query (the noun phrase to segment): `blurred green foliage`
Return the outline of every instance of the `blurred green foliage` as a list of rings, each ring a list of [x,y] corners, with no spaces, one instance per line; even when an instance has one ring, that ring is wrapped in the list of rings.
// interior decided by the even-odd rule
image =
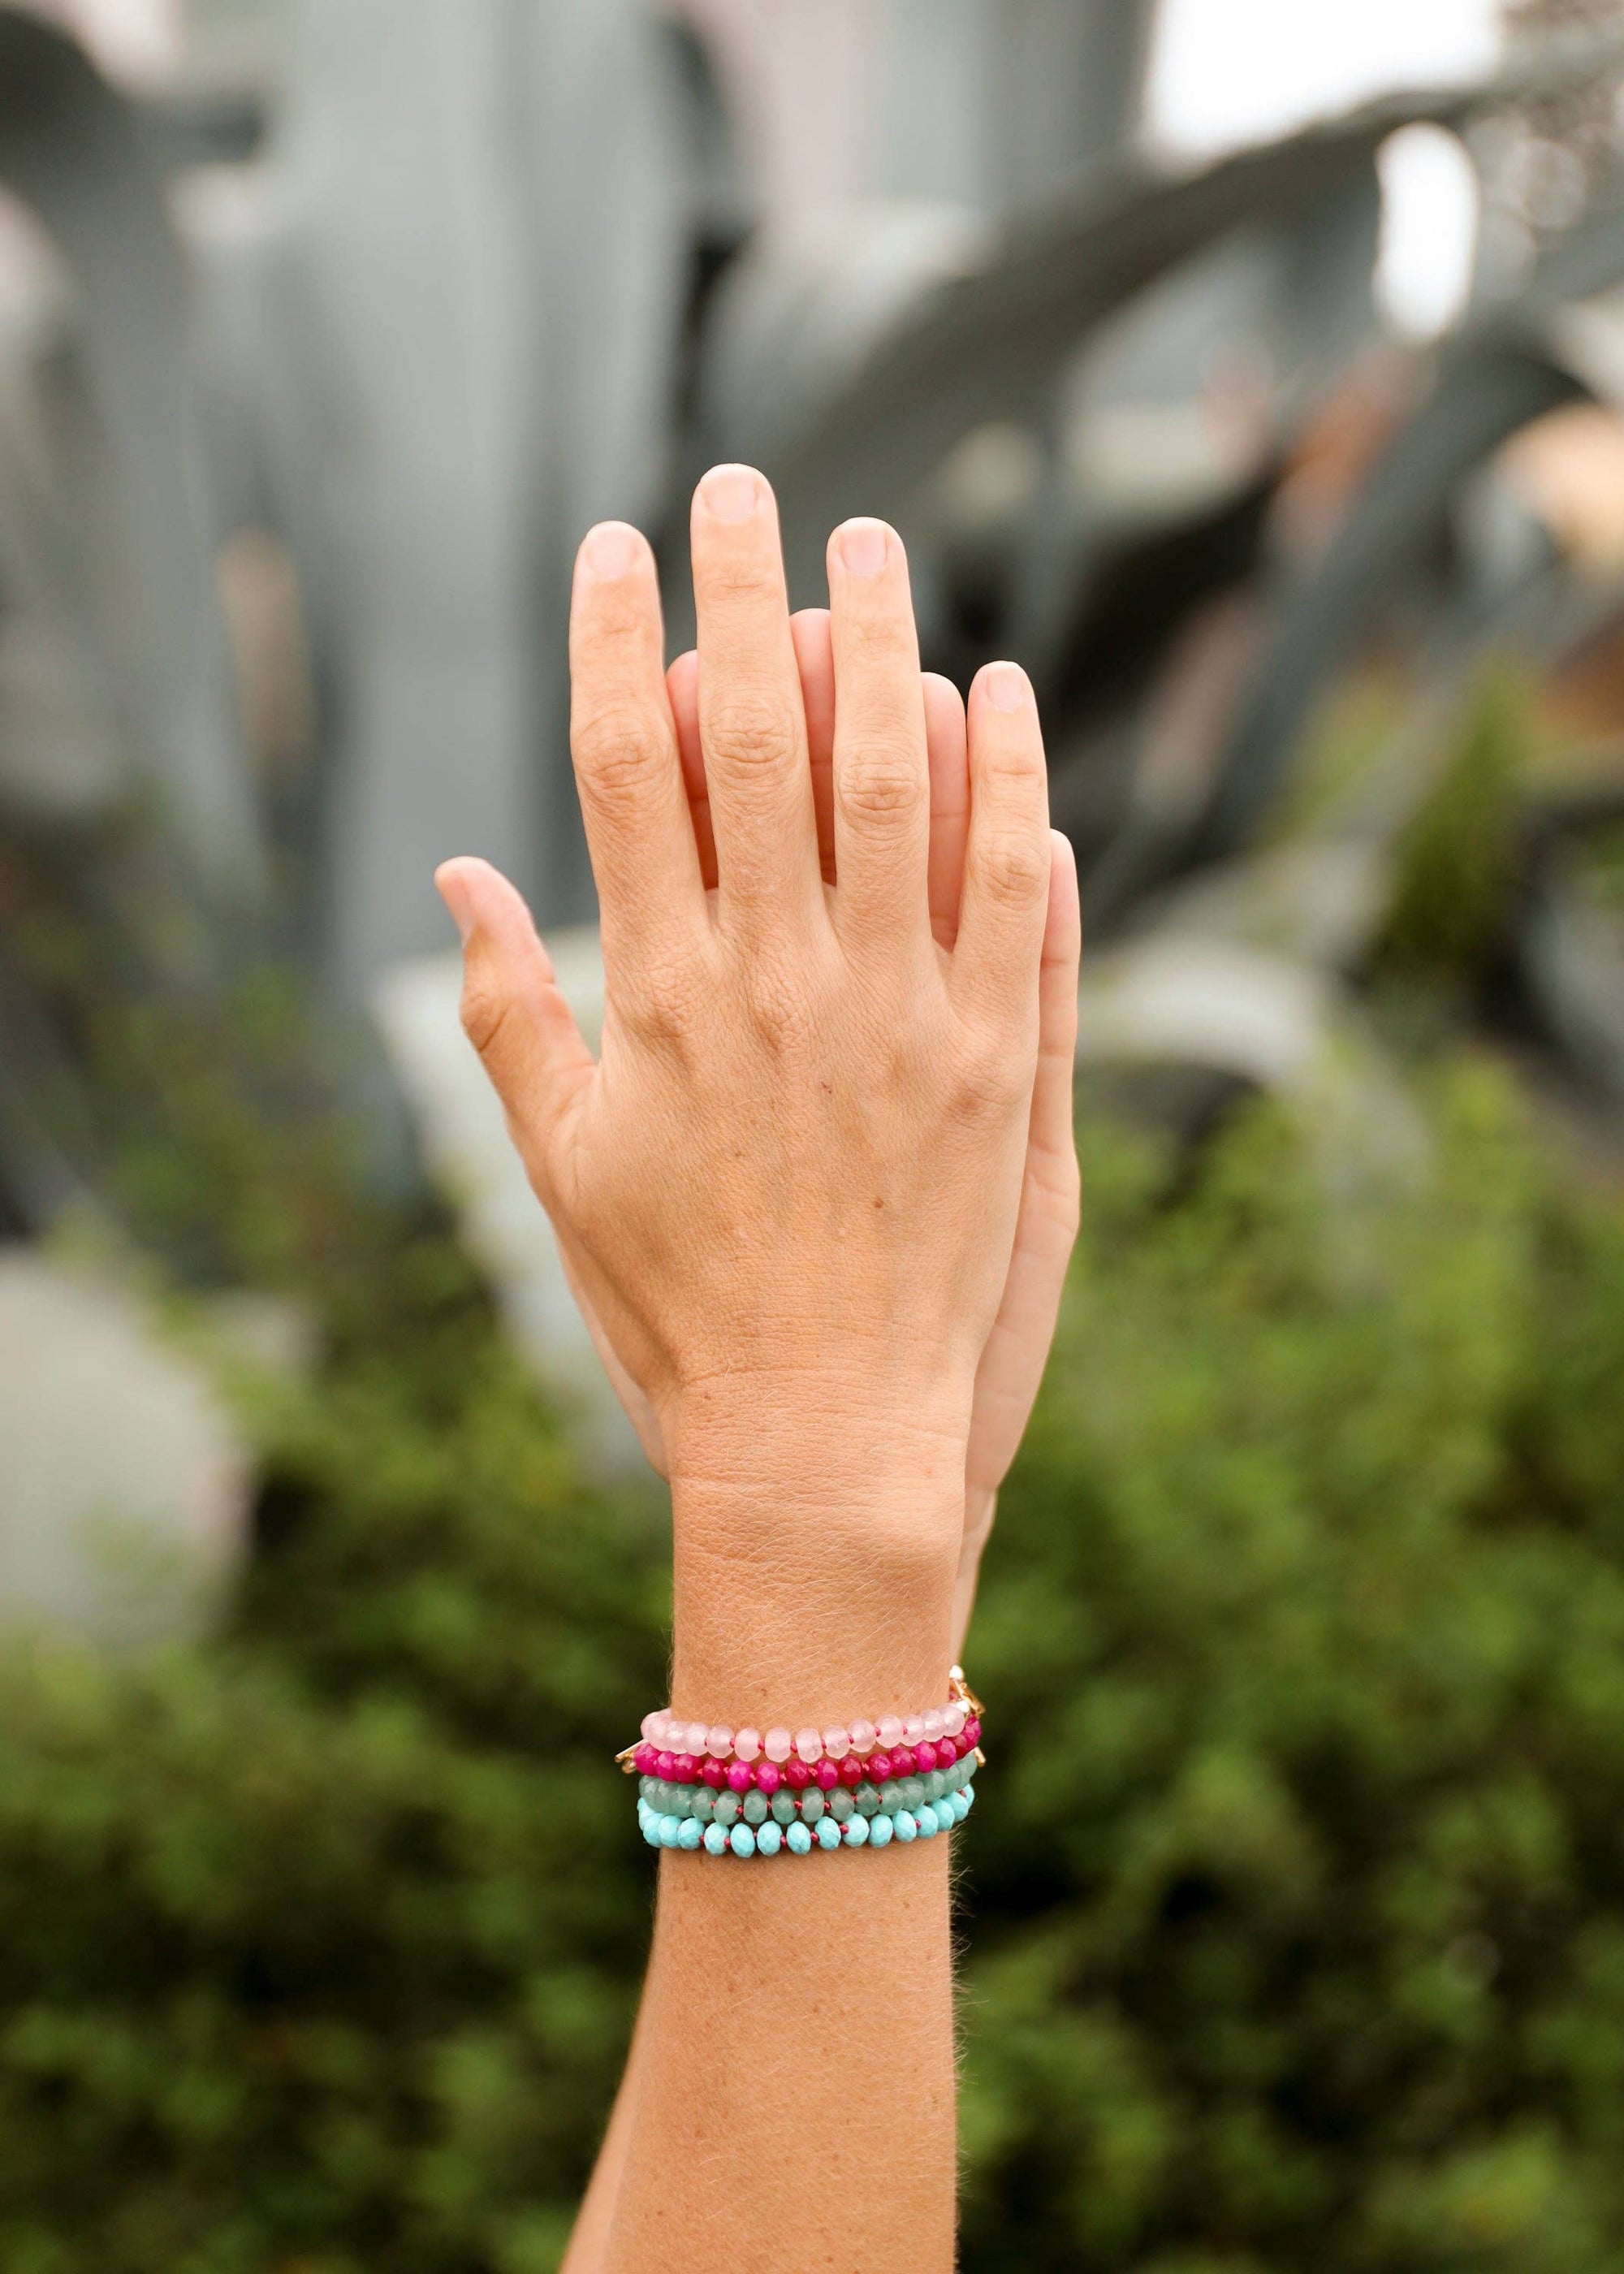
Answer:
[[[1390,973],[1410,979],[1449,979],[1478,964],[1497,942],[1506,921],[1517,862],[1518,781],[1541,747],[1535,682],[1528,673],[1506,661],[1482,672],[1454,733],[1443,769],[1400,842],[1386,918],[1377,946],[1378,961]]]
[[[1575,1193],[1529,1140],[1499,1082],[1466,1065],[1432,1099],[1433,1161],[1408,1184],[1331,1195],[1314,1136],[1269,1108],[1245,1114],[1191,1171],[1145,1142],[1095,1129],[1084,1141],[1087,1218],[1049,1383],[1006,1503],[973,1639],[973,1669],[992,1701],[992,1765],[966,1834],[966,2266],[1167,2273],[1609,2274],[1624,2261],[1624,1228],[1613,1204]],[[260,1554],[232,1634],[144,1668],[109,1668],[64,1649],[15,1650],[0,1679],[0,2268],[31,2274],[525,2274],[554,2265],[613,2088],[645,1940],[651,1868],[608,1758],[663,1684],[665,1547],[650,1502],[589,1487],[447,1240],[356,1205],[331,1284],[292,1236],[268,1243],[282,1276],[304,1271],[326,1336],[311,1374],[242,1389],[266,1455]]]

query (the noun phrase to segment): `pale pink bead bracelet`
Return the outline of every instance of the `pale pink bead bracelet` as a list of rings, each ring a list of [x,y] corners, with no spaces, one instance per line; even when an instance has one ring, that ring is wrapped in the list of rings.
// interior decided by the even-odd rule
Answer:
[[[703,1722],[659,1708],[644,1718],[641,1740],[616,1756],[625,1773],[658,1776],[671,1783],[703,1782],[715,1789],[778,1791],[781,1784],[798,1790],[814,1782],[825,1790],[872,1779],[927,1773],[978,1751],[981,1709],[959,1666],[951,1671],[951,1695],[944,1706],[906,1716],[892,1714],[819,1728],[775,1726],[765,1730]]]

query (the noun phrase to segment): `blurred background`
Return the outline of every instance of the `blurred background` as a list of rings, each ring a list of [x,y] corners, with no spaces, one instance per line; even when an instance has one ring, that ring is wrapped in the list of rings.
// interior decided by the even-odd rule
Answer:
[[[6,2274],[539,2274],[557,2264],[619,2071],[647,1936],[650,1869],[611,1755],[663,1690],[668,1592],[662,1500],[605,1389],[456,1017],[457,968],[430,872],[453,851],[492,856],[528,891],[588,1033],[602,1012],[591,889],[568,763],[564,620],[573,549],[595,518],[633,518],[657,541],[673,651],[688,644],[686,501],[709,463],[750,459],[778,488],[794,602],[817,602],[826,531],[848,512],[888,516],[908,542],[926,663],[959,681],[1006,652],[1032,669],[1086,910],[1079,1069],[1086,1221],[1049,1383],[1004,1503],[970,1645],[993,1758],[963,1856],[965,2265],[1134,2274],[1619,2274],[1624,2216],[1624,7],[1590,0],[0,0],[0,2266]]]

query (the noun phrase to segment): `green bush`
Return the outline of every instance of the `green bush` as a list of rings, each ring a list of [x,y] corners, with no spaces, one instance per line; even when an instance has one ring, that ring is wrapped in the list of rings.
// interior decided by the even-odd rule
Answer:
[[[994,1701],[994,1754],[969,1849],[975,1924],[968,1969],[967,2263],[979,2270],[1467,2270],[1593,2274],[1624,2264],[1624,1231],[1616,1209],[1568,1199],[1519,1134],[1498,1086],[1470,1074],[1440,1102],[1436,1171],[1421,1189],[1339,1222],[1320,1193],[1312,1151],[1267,1112],[1229,1136],[1192,1196],[1169,1210],[1141,1163],[1094,1153],[1089,1219],[1057,1352],[976,1623],[975,1673]]]
[[[1313,1139],[1267,1109],[1238,1121],[1193,1178],[1144,1146],[1097,1131],[1084,1144],[1089,1214],[1050,1381],[1006,1504],[973,1642],[973,1670],[991,1700],[990,1767],[966,1834],[966,2264],[972,2269],[1611,2274],[1624,2257],[1624,1222],[1613,1206],[1569,1194],[1486,1076],[1463,1072],[1438,1096],[1434,1167],[1412,1190],[1330,1197]],[[514,1367],[454,1252],[431,1234],[361,1240],[350,1226],[342,1321],[314,1379],[253,1394],[267,1460],[261,1551],[234,1632],[213,1646],[122,1672],[61,1651],[16,1652],[0,1681],[0,2267],[14,2274],[523,2274],[554,2264],[613,2084],[645,1940],[650,1868],[606,1758],[662,1683],[664,1547],[650,1506],[583,1486],[560,1428]]]

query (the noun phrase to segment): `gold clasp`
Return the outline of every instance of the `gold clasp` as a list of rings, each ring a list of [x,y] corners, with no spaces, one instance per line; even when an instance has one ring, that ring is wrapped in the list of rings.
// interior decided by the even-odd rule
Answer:
[[[966,1706],[978,1720],[982,1717],[984,1710],[980,1700],[969,1686],[962,1667],[955,1664],[950,1670],[950,1687],[953,1695]]]

